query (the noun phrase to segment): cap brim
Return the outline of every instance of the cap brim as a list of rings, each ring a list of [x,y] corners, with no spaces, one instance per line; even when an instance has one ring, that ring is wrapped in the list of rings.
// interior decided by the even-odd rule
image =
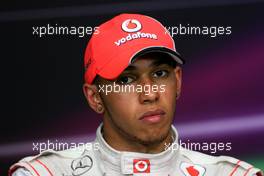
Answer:
[[[133,63],[136,59],[137,58],[148,53],[157,52],[159,52],[167,54],[173,58],[178,64],[183,65],[185,62],[185,60],[181,57],[179,53],[175,51],[165,47],[147,47],[149,48],[145,48],[139,51],[131,58],[130,63]]]
[[[177,52],[173,50],[169,49],[165,47],[156,47],[158,46],[153,47],[143,48],[143,49],[136,52],[131,51],[135,54],[128,56],[128,54],[129,52],[125,52],[121,53],[106,64],[104,69],[103,67],[97,74],[106,79],[112,80],[113,79],[117,78],[127,67],[127,66],[135,61],[135,59],[145,54],[153,52],[158,52],[165,53],[171,56],[177,63],[181,65],[185,62]],[[123,59],[123,58],[127,58],[128,59]]]

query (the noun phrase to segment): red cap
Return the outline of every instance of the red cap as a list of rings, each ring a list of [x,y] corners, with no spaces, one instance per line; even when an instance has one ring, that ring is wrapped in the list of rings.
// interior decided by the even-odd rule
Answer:
[[[176,51],[174,44],[174,41],[165,27],[158,21],[148,16],[137,14],[121,14],[100,25],[96,34],[94,32],[86,48],[84,62],[86,70],[85,73],[85,81],[90,84],[91,84],[97,75],[98,75],[106,79],[114,79],[118,77],[135,58],[142,54],[149,52],[161,52],[169,54],[178,63],[183,65],[184,61]]]

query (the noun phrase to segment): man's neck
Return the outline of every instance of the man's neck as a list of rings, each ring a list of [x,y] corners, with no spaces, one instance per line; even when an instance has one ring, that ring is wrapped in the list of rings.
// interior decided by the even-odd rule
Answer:
[[[105,140],[108,144],[109,145],[116,150],[121,151],[137,152],[142,153],[151,153],[149,154],[159,153],[165,150],[168,146],[172,144],[173,140],[173,135],[171,129],[168,134],[164,139],[165,140],[160,141],[157,143],[147,144],[143,144],[139,142],[134,140],[130,140],[129,138],[124,135],[123,135],[104,125],[102,129],[102,134]]]

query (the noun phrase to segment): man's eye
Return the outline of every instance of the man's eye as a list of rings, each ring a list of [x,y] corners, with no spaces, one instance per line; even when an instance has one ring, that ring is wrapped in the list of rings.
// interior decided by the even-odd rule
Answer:
[[[133,78],[132,78],[128,76],[123,76],[119,78],[116,82],[119,84],[128,84],[132,82],[133,82]]]
[[[159,70],[153,73],[154,78],[155,77],[163,77],[168,75],[168,71],[166,70]]]

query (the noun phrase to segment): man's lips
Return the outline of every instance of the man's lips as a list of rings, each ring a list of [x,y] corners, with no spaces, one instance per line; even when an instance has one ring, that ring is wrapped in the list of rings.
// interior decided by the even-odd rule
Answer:
[[[150,111],[149,111],[143,114],[143,115],[138,119],[143,121],[145,122],[152,123],[156,123],[160,121],[162,116],[166,114],[165,111],[164,111],[160,109],[156,109],[158,110]]]

